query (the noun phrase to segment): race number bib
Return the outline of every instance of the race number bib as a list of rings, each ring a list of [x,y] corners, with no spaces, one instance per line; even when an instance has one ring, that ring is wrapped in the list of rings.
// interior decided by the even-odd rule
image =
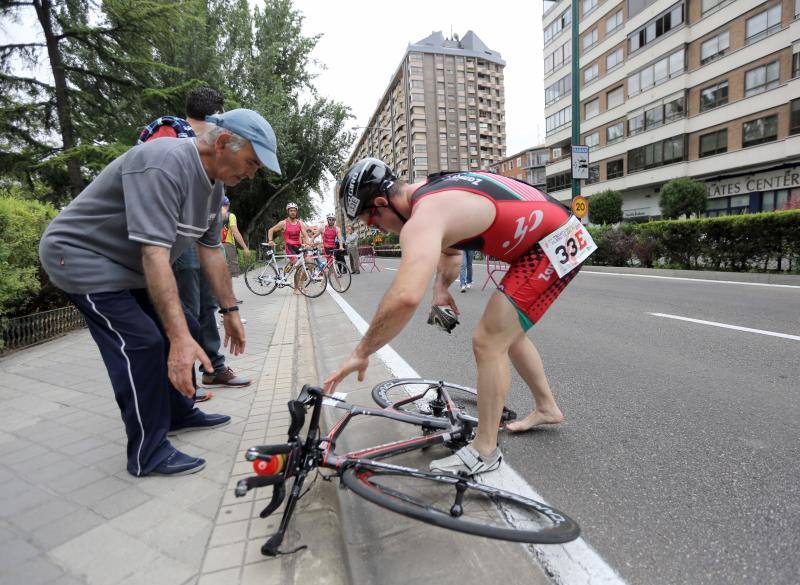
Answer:
[[[542,239],[539,243],[555,269],[559,277],[562,277],[585,261],[597,248],[589,233],[576,216],[572,216],[569,221]]]

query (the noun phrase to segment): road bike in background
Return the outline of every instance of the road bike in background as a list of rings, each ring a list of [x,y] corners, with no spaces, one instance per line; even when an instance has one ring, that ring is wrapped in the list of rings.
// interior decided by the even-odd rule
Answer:
[[[310,298],[320,297],[326,289],[328,280],[323,267],[311,255],[315,250],[303,247],[297,256],[281,256],[287,261],[282,265],[278,263],[278,258],[271,247],[262,242],[260,258],[248,266],[244,274],[245,283],[250,291],[260,296],[267,296],[277,288],[288,287],[297,289],[304,295]]]
[[[286,502],[279,528],[261,548],[262,555],[271,556],[295,552],[303,547],[281,552],[280,547],[297,503],[312,488],[302,489],[307,476],[312,473],[328,481],[336,477],[354,493],[386,509],[429,524],[474,535],[523,543],[558,544],[574,540],[581,533],[578,525],[565,514],[544,503],[488,485],[464,475],[425,471],[385,460],[440,444],[455,450],[467,444],[473,437],[478,421],[461,404],[475,400],[475,390],[447,382],[418,379],[396,379],[381,383],[373,389],[373,398],[384,408],[378,409],[352,405],[337,397],[324,395],[321,389],[306,384],[296,398],[288,403],[291,422],[286,443],[251,447],[245,455],[258,474],[238,481],[235,493],[241,498],[251,489],[272,486],[272,497],[259,516],[264,519]],[[420,436],[345,453],[336,452],[337,441],[354,418],[360,415],[385,418],[415,426],[421,430]],[[319,423],[323,404],[345,412],[326,436],[321,434]],[[306,438],[300,436],[309,409],[311,414]],[[512,411],[504,408],[503,423],[516,417]],[[320,474],[320,468],[332,471],[329,475]]]

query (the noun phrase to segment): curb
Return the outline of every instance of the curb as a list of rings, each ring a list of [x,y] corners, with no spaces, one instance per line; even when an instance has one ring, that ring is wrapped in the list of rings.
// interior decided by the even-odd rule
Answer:
[[[645,268],[601,266],[587,265],[581,271],[585,273],[611,273],[658,277],[666,277],[705,280],[766,284],[776,284],[800,286],[800,275],[764,273],[734,272],[695,270],[667,269],[653,269]]]

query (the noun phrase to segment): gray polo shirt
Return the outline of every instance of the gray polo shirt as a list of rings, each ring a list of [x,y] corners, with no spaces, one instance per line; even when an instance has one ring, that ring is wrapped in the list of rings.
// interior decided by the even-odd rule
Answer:
[[[221,234],[221,217],[219,211],[224,189],[222,182],[211,183],[203,167],[194,139],[159,138],[133,148],[109,164],[49,225],[41,238],[39,253],[42,264],[54,284],[67,292],[79,294],[114,291],[146,287],[141,250],[142,243],[171,249],[169,261],[173,262],[195,241],[207,247],[219,247]]]

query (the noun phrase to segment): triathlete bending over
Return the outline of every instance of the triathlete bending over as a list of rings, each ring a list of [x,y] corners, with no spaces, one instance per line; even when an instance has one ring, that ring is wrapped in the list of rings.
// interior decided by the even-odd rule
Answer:
[[[431,470],[477,474],[497,469],[503,459],[496,438],[510,382],[509,359],[533,393],[535,408],[525,419],[506,425],[510,431],[523,431],[538,425],[559,423],[564,419],[550,389],[539,354],[526,334],[578,272],[577,267],[560,279],[538,241],[570,220],[570,213],[558,201],[526,183],[487,172],[460,172],[429,177],[425,182],[410,184],[398,179],[384,162],[370,158],[361,160],[347,171],[338,194],[347,216],[400,235],[401,261],[395,280],[383,298],[366,334],[345,362],[325,380],[324,389],[330,394],[349,373],[358,372],[358,379],[363,382],[369,356],[399,334],[422,301],[432,272],[436,270],[433,292],[433,306],[448,306],[459,313],[448,287],[459,275],[462,249],[478,250],[512,264],[498,289],[492,295],[473,335],[473,350],[476,361],[479,423],[474,441],[451,456],[431,462]]]

